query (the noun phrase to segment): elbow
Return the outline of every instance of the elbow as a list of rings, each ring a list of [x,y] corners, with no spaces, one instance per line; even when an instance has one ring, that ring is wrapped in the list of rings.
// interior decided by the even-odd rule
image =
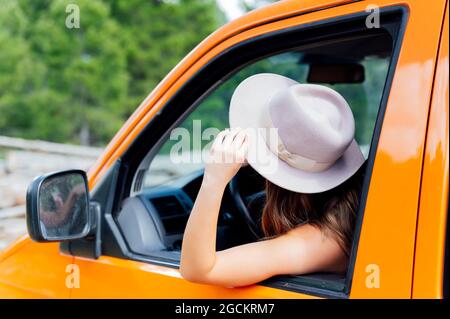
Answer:
[[[183,262],[181,262],[180,265],[179,270],[181,277],[188,281],[192,281],[193,277],[193,272],[189,270],[189,268],[185,266]]]
[[[217,285],[226,288],[233,288],[241,286],[246,286],[249,284],[240,284],[233,281],[229,282],[220,278],[213,277],[211,273],[188,268],[181,265],[179,270],[181,275],[183,279],[192,283],[201,284]]]
[[[183,278],[188,281],[194,283],[203,283],[201,284],[207,283],[206,276],[203,275],[202,272],[192,269],[181,264],[179,270],[182,277]]]
[[[211,269],[206,269],[202,267],[196,267],[192,265],[181,262],[179,270],[181,277],[186,280],[193,283],[202,284],[218,285],[221,286],[223,285],[222,280],[215,275],[214,274],[215,272],[212,267]]]
[[[187,256],[182,254],[180,262],[179,272],[183,279],[193,283],[204,284],[215,284],[217,278],[214,278],[214,264],[205,263],[191,258],[187,258]]]
[[[180,262],[180,266],[179,271],[182,277],[183,278],[188,281],[196,283],[204,283],[205,278],[204,277],[204,272],[203,272],[199,269],[198,269],[185,260],[184,261],[183,255]]]

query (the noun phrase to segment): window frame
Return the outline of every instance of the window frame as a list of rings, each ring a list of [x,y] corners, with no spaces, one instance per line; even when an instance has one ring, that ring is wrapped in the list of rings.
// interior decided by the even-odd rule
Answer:
[[[106,211],[102,220],[103,228],[107,234],[102,232],[103,255],[105,255],[175,268],[179,269],[179,262],[154,256],[145,256],[134,253],[128,247],[115,219],[115,215],[120,209],[121,202],[130,195],[138,170],[146,158],[150,160],[156,155],[172,129],[182,122],[193,111],[197,108],[198,104],[221,84],[238,71],[246,66],[264,58],[288,51],[305,43],[322,38],[332,38],[338,35],[360,32],[367,35],[368,31],[360,24],[367,16],[367,12],[360,12],[288,28],[282,30],[269,32],[265,34],[239,43],[228,48],[209,61],[188,80],[182,86],[167,102],[160,111],[147,125],[118,160],[105,178],[115,185],[112,207]],[[396,5],[380,9],[382,23],[380,27],[389,33],[393,39],[392,53],[370,147],[365,176],[348,268],[343,286],[334,290],[326,282],[303,280],[295,282],[288,276],[278,276],[262,282],[260,285],[323,297],[342,298],[349,298],[366,202],[381,129],[402,42],[408,16],[408,11],[406,7]],[[238,62],[236,66],[232,68],[211,85],[206,84],[203,74],[216,75],[229,65],[217,68],[222,62],[230,64],[230,55],[238,61],[243,57],[238,57],[239,53],[253,45],[262,45],[267,52],[245,62]],[[198,94],[191,104],[182,101],[192,93],[192,88],[202,87],[203,84],[207,88]],[[279,43],[273,48],[267,49],[267,41],[281,42],[280,38],[286,42]],[[298,34],[303,35],[309,32],[314,34],[304,37],[309,40],[292,39]],[[329,28],[332,32],[323,34],[323,29]],[[393,20],[386,24],[387,17]],[[247,55],[256,55],[253,51]],[[183,109],[182,105],[189,105]],[[207,73],[212,69],[213,73]],[[155,130],[160,133],[154,134]]]

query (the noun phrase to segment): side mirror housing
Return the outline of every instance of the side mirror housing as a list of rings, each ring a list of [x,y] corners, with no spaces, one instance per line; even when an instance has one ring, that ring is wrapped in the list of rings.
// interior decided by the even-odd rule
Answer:
[[[89,195],[86,172],[80,170],[68,170],[37,177],[29,186],[27,192],[27,209],[26,216],[28,232],[30,236],[34,241],[41,242],[56,242],[79,239],[86,237],[90,232],[92,220],[89,206]]]

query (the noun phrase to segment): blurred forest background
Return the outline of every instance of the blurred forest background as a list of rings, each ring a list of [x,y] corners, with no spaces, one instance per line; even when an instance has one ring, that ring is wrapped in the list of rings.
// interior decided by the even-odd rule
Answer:
[[[192,49],[205,37],[227,21],[227,17],[214,0],[0,0],[0,135],[86,145],[104,146],[136,108],[166,74]],[[65,23],[67,15],[66,8],[68,4],[77,4],[80,9],[80,28],[68,29]],[[271,1],[264,0],[239,1],[243,12]]]

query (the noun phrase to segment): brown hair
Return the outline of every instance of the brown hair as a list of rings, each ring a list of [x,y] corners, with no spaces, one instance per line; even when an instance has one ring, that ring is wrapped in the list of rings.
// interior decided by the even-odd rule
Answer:
[[[267,237],[274,237],[283,234],[300,225],[308,223],[317,227],[323,231],[325,235],[333,236],[346,255],[349,256],[353,235],[357,209],[358,209],[364,170],[362,167],[360,170],[344,183],[333,189],[322,193],[312,194],[297,193],[282,188],[266,180],[266,203],[263,210],[261,223],[263,234]]]

